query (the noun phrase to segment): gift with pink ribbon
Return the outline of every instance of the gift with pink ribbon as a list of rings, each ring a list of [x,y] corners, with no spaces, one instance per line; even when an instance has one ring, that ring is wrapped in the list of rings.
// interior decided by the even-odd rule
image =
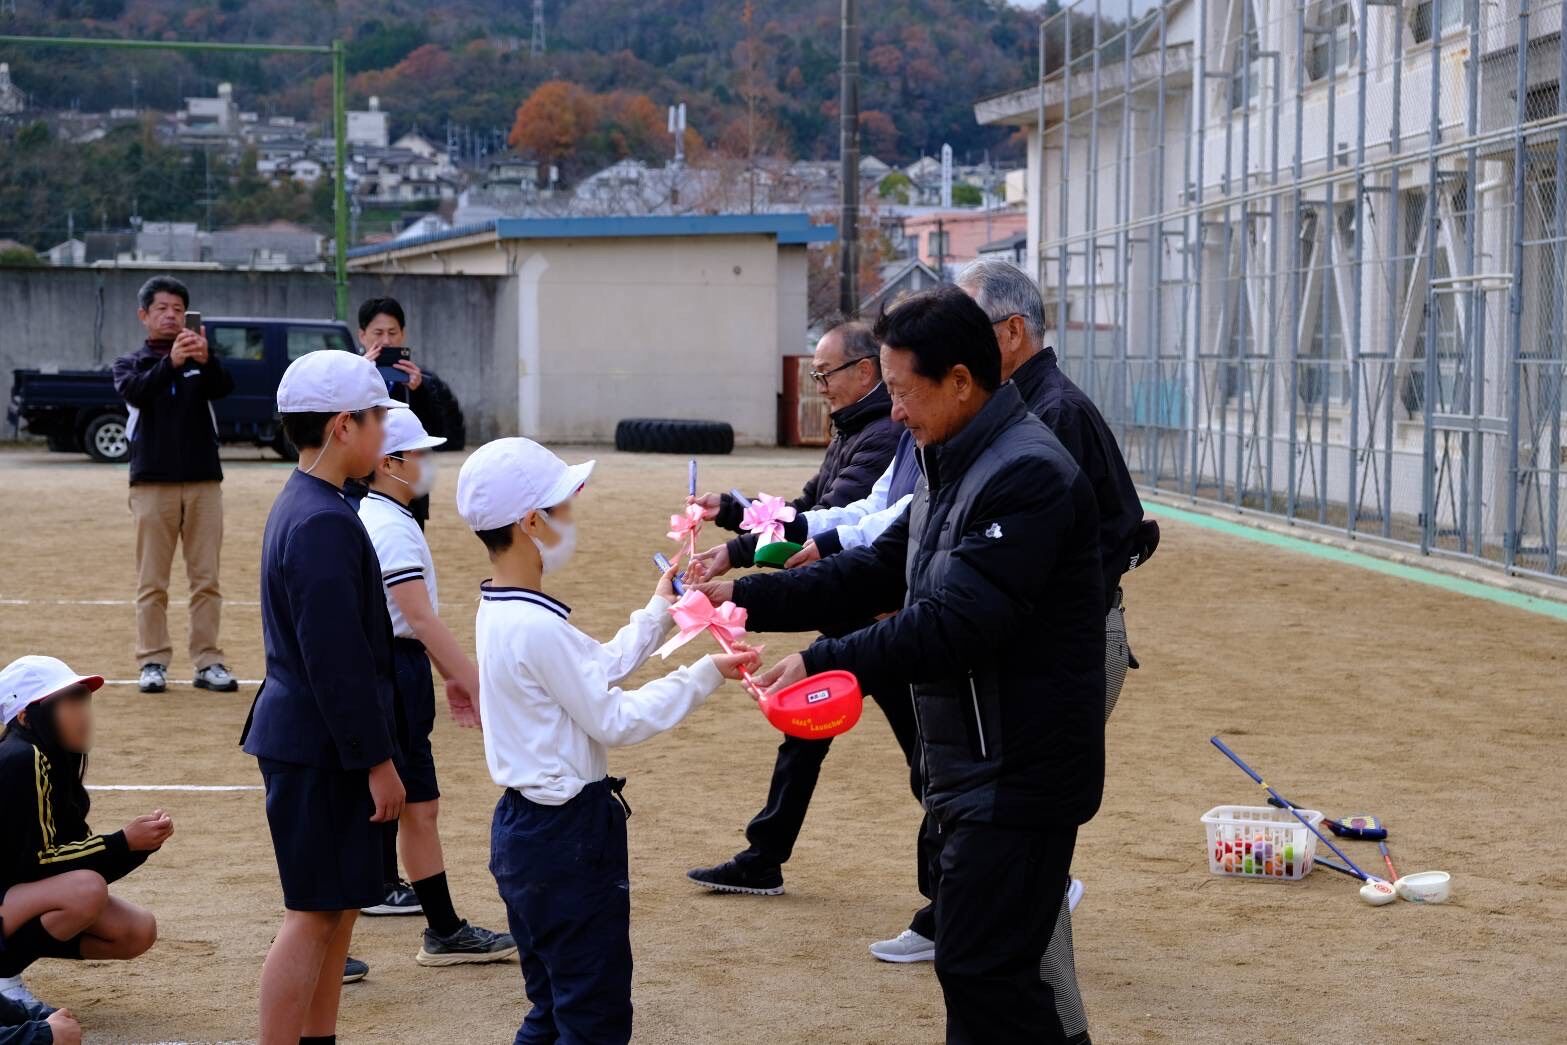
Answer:
[[[796,518],[796,509],[785,502],[783,498],[760,493],[745,509],[742,519],[742,528],[749,533],[758,534],[758,547],[785,540],[784,526]]]
[[[746,632],[746,610],[728,601],[715,607],[704,593],[698,590],[692,589],[686,591],[672,606],[670,612],[678,630],[677,634],[656,651],[663,659],[705,631],[711,631],[727,650],[730,644],[740,640]]]

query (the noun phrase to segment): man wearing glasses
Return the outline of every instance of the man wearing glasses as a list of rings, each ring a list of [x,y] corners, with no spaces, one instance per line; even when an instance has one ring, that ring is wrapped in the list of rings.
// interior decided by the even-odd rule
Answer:
[[[802,543],[807,537],[806,510],[843,507],[866,497],[891,462],[902,427],[890,419],[891,400],[881,381],[878,343],[864,322],[844,322],[830,328],[816,345],[811,376],[832,410],[833,435],[820,469],[792,503],[797,519],[785,527],[785,539]],[[749,847],[729,862],[688,872],[694,882],[716,891],[771,895],[783,893],[781,867],[788,859],[800,830],[830,741],[810,741],[787,737],[779,747],[767,803],[746,828]],[[707,579],[724,573],[736,566],[752,566],[757,537],[746,534],[699,554],[700,574]],[[697,499],[711,518],[729,530],[738,530],[744,509],[732,496],[708,493]],[[888,715],[896,733],[912,735],[912,725],[895,718],[912,716],[904,699]]]

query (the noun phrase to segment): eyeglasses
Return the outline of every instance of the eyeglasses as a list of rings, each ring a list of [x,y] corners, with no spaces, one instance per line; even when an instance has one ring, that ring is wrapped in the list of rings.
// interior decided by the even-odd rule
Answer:
[[[990,319],[990,324],[993,326],[1002,324],[1015,317],[1022,317],[1023,313],[1012,312],[999,317]]]
[[[844,363],[838,366],[825,371],[812,370],[808,376],[818,385],[824,387],[828,384],[828,380],[832,375],[855,366],[869,358],[870,357],[861,357]]]

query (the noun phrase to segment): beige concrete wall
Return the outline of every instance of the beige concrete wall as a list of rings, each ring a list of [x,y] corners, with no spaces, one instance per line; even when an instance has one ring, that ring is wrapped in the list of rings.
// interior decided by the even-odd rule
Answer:
[[[808,352],[806,247],[778,244],[771,235],[708,235],[704,236],[510,240],[479,237],[364,260],[362,267],[402,272],[511,276],[498,308],[511,320],[498,323],[489,374],[495,383],[494,396],[515,402],[515,433],[555,442],[612,441],[616,421],[630,416],[722,420],[733,426],[738,444],[772,445],[776,440],[782,356]]]
[[[639,416],[710,419],[730,422],[740,443],[772,444],[776,437],[776,396],[780,387],[779,251],[772,236],[759,235],[516,241],[519,279],[519,429],[550,441],[602,441],[612,438],[617,419]],[[529,330],[529,284],[537,280],[538,322],[536,337]]]

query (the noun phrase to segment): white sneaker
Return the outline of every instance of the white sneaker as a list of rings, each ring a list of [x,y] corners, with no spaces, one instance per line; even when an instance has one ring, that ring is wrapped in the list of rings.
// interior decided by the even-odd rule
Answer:
[[[906,929],[895,938],[874,943],[869,946],[870,953],[879,960],[895,963],[910,963],[935,960],[935,942],[910,929]]]
[[[12,1002],[35,1012],[40,1011],[50,1015],[56,1010],[35,997],[28,989],[20,976],[0,977],[0,995]]]
[[[1067,899],[1069,907],[1069,912],[1074,912],[1084,896],[1085,888],[1084,883],[1080,880],[1072,878],[1067,891]]]

